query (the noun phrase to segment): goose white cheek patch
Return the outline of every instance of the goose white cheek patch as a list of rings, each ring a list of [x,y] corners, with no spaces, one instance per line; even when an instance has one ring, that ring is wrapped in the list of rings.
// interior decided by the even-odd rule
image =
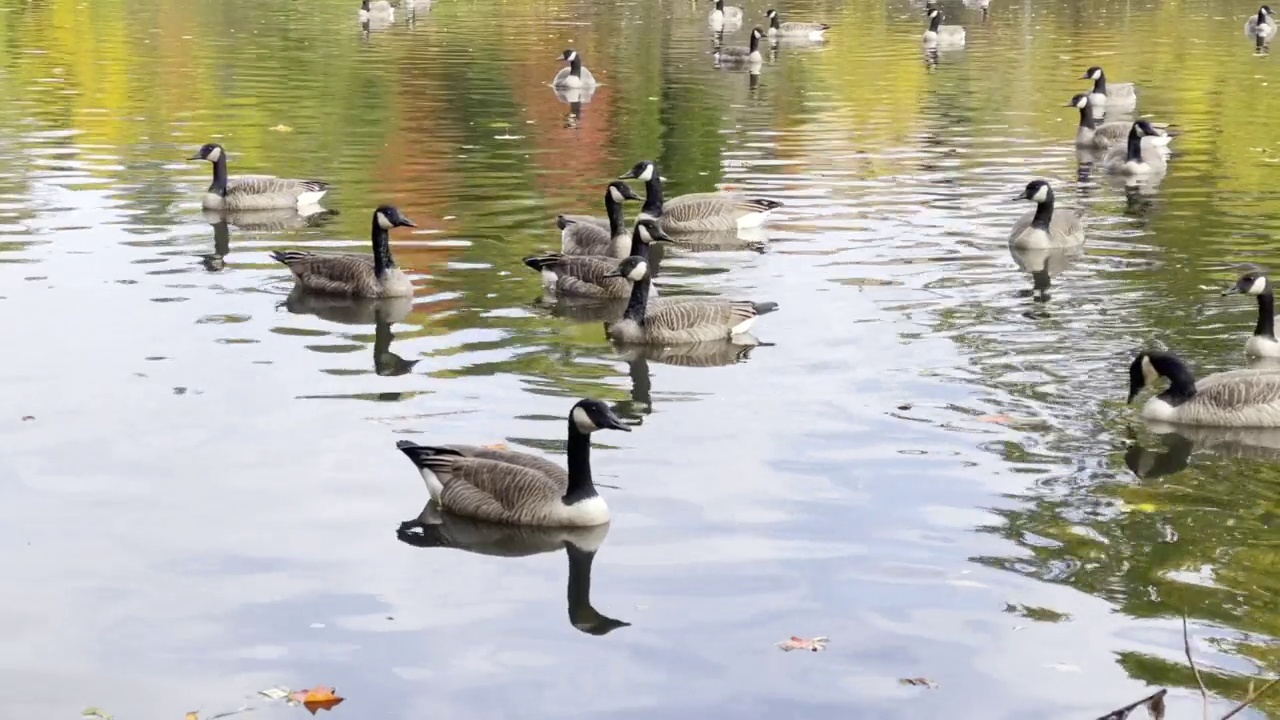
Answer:
[[[219,147],[214,147],[207,156],[207,160],[211,162],[217,162],[222,155],[222,149]]]
[[[638,263],[627,275],[630,280],[637,282],[643,280],[647,272],[647,267],[645,263]]]
[[[392,228],[393,226],[390,220],[381,212],[377,212],[376,215],[377,221],[380,227],[388,230]]]
[[[579,431],[585,433],[591,433],[599,429],[599,428],[591,419],[586,411],[581,407],[576,407],[572,412],[572,420]]]
[[[1038,203],[1042,203],[1046,201],[1048,197],[1048,186],[1043,185],[1038,188],[1032,199]]]
[[[613,200],[618,203],[622,203],[624,199],[620,191],[616,188],[610,187],[610,194]]]
[[[1149,357],[1143,357],[1142,362],[1142,370],[1144,378],[1144,385],[1148,387],[1152,386],[1157,380],[1159,375],[1151,362]]]
[[[654,172],[654,168],[652,164],[646,166],[645,170],[639,175],[638,179],[642,181],[646,182],[650,181],[653,177]]]
[[[1257,277],[1253,282],[1249,290],[1249,294],[1254,295],[1261,295],[1267,288],[1267,280],[1263,277]]]

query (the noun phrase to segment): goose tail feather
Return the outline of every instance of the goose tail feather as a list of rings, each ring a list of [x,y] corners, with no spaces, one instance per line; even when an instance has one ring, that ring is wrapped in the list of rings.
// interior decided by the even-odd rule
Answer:
[[[435,464],[439,464],[443,458],[465,457],[462,453],[455,449],[439,446],[422,446],[407,440],[397,441],[397,446],[418,468],[428,468]]]
[[[747,198],[746,203],[752,207],[757,208],[763,212],[770,211],[783,206],[782,202],[764,198]]]
[[[540,271],[544,269],[560,262],[563,256],[558,253],[548,253],[550,254],[528,256],[523,259],[523,263],[528,267],[536,271]]]
[[[288,266],[303,260],[309,255],[309,253],[298,251],[283,251],[277,250],[271,252],[270,256],[276,261]]]
[[[765,302],[753,303],[753,307],[757,315],[764,315],[775,311],[779,309],[779,305],[775,302],[769,301]]]
[[[565,230],[569,226],[576,222],[562,214],[557,216],[557,227],[561,230]]]

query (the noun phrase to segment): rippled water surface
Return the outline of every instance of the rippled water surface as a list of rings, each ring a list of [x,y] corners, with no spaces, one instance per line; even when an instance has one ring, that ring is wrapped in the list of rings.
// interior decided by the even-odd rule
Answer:
[[[0,609],[0,716],[69,718],[94,705],[129,720],[217,714],[250,703],[261,718],[304,712],[252,698],[262,687],[332,684],[348,699],[335,718],[656,717],[1095,717],[1166,685],[1176,717],[1194,716],[1201,704],[1183,654],[1181,613],[1189,613],[1192,647],[1222,710],[1279,667],[1280,443],[1265,437],[1163,437],[1122,406],[1134,350],[1157,341],[1181,352],[1200,373],[1241,367],[1253,304],[1217,295],[1246,266],[1276,263],[1280,173],[1274,59],[1243,36],[1244,3],[993,2],[989,14],[946,0],[948,22],[968,26],[969,47],[930,58],[920,51],[921,7],[902,2],[797,0],[783,16],[835,24],[826,45],[777,47],[758,77],[713,69],[705,1],[441,0],[386,27],[359,27],[354,0],[3,0],[0,7],[0,324],[6,335],[0,373],[0,538],[6,571]],[[775,300],[783,307],[752,330],[766,346],[704,348],[698,355],[621,353],[606,342],[600,322],[550,306],[521,256],[558,245],[557,212],[598,212],[604,184],[643,157],[659,162],[671,195],[730,186],[785,202],[765,248],[674,249],[661,262],[661,292]],[[610,401],[636,430],[597,437],[596,478],[615,513],[611,526],[569,538],[541,532],[491,538],[488,555],[442,547],[440,534],[396,530],[423,511],[427,492],[394,441],[505,443],[563,460],[564,414],[583,395]],[[1077,111],[1064,106],[1091,64],[1140,87],[1140,111],[1180,131],[1164,180],[1127,188],[1082,165],[1072,146]],[[418,287],[413,303],[350,306],[290,297],[291,277],[267,255],[274,247],[366,250],[370,211],[391,201],[419,226],[393,235],[394,254]],[[222,224],[199,209],[210,168],[183,160],[208,140],[226,145],[233,170],[330,180],[329,213],[296,222]],[[1034,176],[1052,180],[1061,204],[1087,210],[1089,243],[1080,258],[1010,257],[1005,234],[1027,205],[1009,200]],[[563,103],[547,85],[571,45],[604,84],[579,108]],[[792,635],[831,637],[826,653],[781,653],[772,644]],[[906,677],[928,677],[937,689],[902,686]]]

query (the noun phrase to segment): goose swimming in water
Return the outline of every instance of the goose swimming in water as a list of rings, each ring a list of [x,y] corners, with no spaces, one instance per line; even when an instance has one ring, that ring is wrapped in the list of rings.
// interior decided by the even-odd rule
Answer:
[[[581,56],[575,49],[565,49],[560,57],[561,61],[568,62],[569,66],[561,69],[553,79],[552,85],[557,88],[587,88],[596,86],[596,80],[590,71],[583,66]]]
[[[1269,358],[1280,358],[1280,343],[1275,336],[1275,303],[1273,290],[1268,277],[1260,273],[1251,272],[1241,276],[1235,285],[1223,292],[1223,295],[1236,294],[1252,295],[1257,298],[1258,316],[1254,331],[1245,346],[1246,353],[1251,356]]]
[[[1111,173],[1128,176],[1139,176],[1158,175],[1164,173],[1167,168],[1164,152],[1157,144],[1160,140],[1157,132],[1148,120],[1140,120],[1132,124],[1125,145],[1113,147],[1107,154],[1103,161],[1104,169]]]
[[[631,232],[626,228],[623,207],[624,201],[642,199],[622,180],[615,180],[606,188],[604,199],[606,218],[581,215],[558,215],[557,226],[562,230],[561,251],[567,255],[586,255],[614,257],[620,259],[630,254],[632,245]]]
[[[1146,419],[1176,424],[1228,427],[1280,427],[1280,372],[1274,369],[1238,370],[1214,374],[1197,381],[1186,364],[1171,353],[1155,351],[1139,352],[1130,366],[1129,403],[1145,388],[1153,387],[1161,376],[1170,382],[1168,389],[1147,401],[1142,408],[1142,416]]]
[[[1108,83],[1104,72],[1100,66],[1093,66],[1088,69],[1081,79],[1093,80],[1094,84],[1090,94],[1090,99],[1096,110],[1126,112],[1132,110],[1136,105],[1136,89],[1134,83]]]
[[[544,459],[519,452],[476,448],[468,446],[424,446],[408,441],[399,441],[396,446],[419,468],[431,497],[442,510],[488,522],[549,527],[584,527],[601,525],[609,521],[609,510],[593,484],[590,458],[591,434],[602,429],[631,430],[604,402],[584,398],[573,406],[568,419],[568,472]]]
[[[1276,34],[1277,26],[1274,13],[1268,5],[1262,5],[1256,15],[1250,17],[1246,22],[1244,28],[1247,35],[1261,39],[1270,38]]]
[[[767,32],[770,37],[779,37],[793,39],[804,39],[812,41],[823,41],[825,33],[831,26],[824,23],[792,21],[781,22],[777,11],[771,8],[765,12],[770,24]]]
[[[757,27],[752,29],[748,48],[731,46],[717,48],[713,55],[714,63],[719,66],[755,67],[763,63],[763,57],[758,46],[763,36],[763,31]]]
[[[369,298],[413,296],[413,287],[409,279],[396,265],[391,253],[388,236],[392,227],[415,227],[414,223],[399,212],[395,207],[384,205],[376,209],[373,214],[371,236],[373,255],[345,253],[320,253],[304,251],[274,251],[271,258],[288,266],[295,278],[297,285],[311,292]]]
[[[1079,123],[1076,136],[1076,147],[1100,150],[1108,149],[1125,142],[1132,127],[1132,123],[1127,121],[1114,121],[1103,123],[1098,122],[1088,93],[1075,94],[1067,107],[1079,108]],[[1159,146],[1168,145],[1173,138],[1165,129],[1152,123],[1152,126],[1156,133],[1148,138],[1146,142]]]
[[[926,47],[938,47],[943,48],[964,46],[966,41],[966,33],[964,28],[960,26],[941,25],[943,16],[940,10],[935,7],[928,10],[928,15],[930,23],[923,36],[923,42]]]
[[[1081,214],[1071,210],[1062,210],[1055,212],[1055,197],[1051,186],[1045,180],[1035,180],[1028,183],[1022,194],[1015,196],[1015,200],[1031,200],[1037,204],[1035,209],[1024,214],[1014,225],[1009,234],[1009,244],[1011,249],[1025,250],[1073,247],[1082,244],[1085,240],[1083,223]]]
[[[578,256],[552,253],[525,257],[524,262],[528,267],[541,272],[545,287],[555,295],[599,299],[617,299],[629,297],[632,290],[632,282],[617,272],[622,261],[608,256]],[[634,228],[628,254],[648,259],[650,244],[656,242],[672,242],[653,222],[638,222]]]
[[[228,178],[227,155],[222,146],[216,143],[207,143],[189,160],[205,160],[213,165],[213,180],[202,201],[204,209],[233,211],[262,210],[302,207],[317,203],[328,191],[329,183],[315,180],[288,179],[262,175],[251,175]]]
[[[741,25],[744,17],[743,8],[735,6],[725,6],[724,0],[715,0],[715,6],[708,16],[708,23],[714,30],[731,29]]]
[[[389,22],[394,20],[394,8],[388,0],[362,0],[360,9],[358,11],[358,20],[363,21],[367,21],[371,20]]]
[[[631,256],[622,261],[615,275],[632,280],[632,293],[622,319],[607,328],[609,339],[621,344],[676,345],[743,337],[760,316],[778,310],[778,303],[727,300],[718,298],[692,297],[664,298],[649,302],[648,297],[651,282],[647,260],[638,256]],[[646,219],[640,223],[653,223]]]
[[[686,194],[669,200],[664,200],[662,179],[655,162],[646,160],[638,163],[629,171],[621,175],[619,179],[638,179],[646,183],[646,196],[638,218],[656,219],[662,230],[669,235],[675,235],[754,228],[763,225],[774,210],[783,204],[777,201],[722,192]]]

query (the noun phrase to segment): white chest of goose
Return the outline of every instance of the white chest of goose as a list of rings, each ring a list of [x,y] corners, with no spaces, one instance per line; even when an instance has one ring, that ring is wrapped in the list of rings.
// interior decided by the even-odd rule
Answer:
[[[713,30],[730,30],[741,25],[744,17],[743,8],[736,6],[726,6],[723,0],[715,0],[714,8],[710,12],[708,16],[708,23]]]
[[[942,25],[943,13],[936,7],[928,10],[929,25],[922,38],[924,45],[931,48],[956,48],[963,47],[966,42],[966,33],[964,28],[960,26]]]
[[[431,497],[443,510],[479,520],[506,524],[557,527],[584,527],[604,524],[609,521],[609,509],[593,484],[590,456],[591,434],[602,429],[631,430],[604,402],[584,398],[573,406],[568,419],[568,471],[537,456],[512,451],[475,448],[471,446],[424,446],[402,440],[396,445],[419,469]]]
[[[1268,5],[1262,5],[1256,15],[1252,16],[1245,22],[1244,29],[1247,35],[1261,39],[1267,39],[1272,37],[1276,34],[1277,26],[1274,13]]]
[[[565,49],[560,57],[562,61],[569,63],[567,67],[561,69],[554,78],[552,82],[553,87],[563,89],[580,89],[593,88],[597,83],[591,72],[583,66],[581,55],[575,49]]]
[[[1159,144],[1161,139],[1156,130],[1149,121],[1139,120],[1131,125],[1125,144],[1115,146],[1108,152],[1103,161],[1103,166],[1106,171],[1114,174],[1126,176],[1142,176],[1159,175],[1165,172],[1167,167],[1164,151]]]
[[[1245,351],[1250,356],[1266,358],[1280,358],[1280,343],[1275,334],[1275,305],[1273,289],[1267,276],[1259,273],[1247,273],[1239,279],[1235,285],[1225,291],[1223,295],[1236,294],[1250,295],[1257,298],[1258,316],[1253,333],[1246,342]]]

